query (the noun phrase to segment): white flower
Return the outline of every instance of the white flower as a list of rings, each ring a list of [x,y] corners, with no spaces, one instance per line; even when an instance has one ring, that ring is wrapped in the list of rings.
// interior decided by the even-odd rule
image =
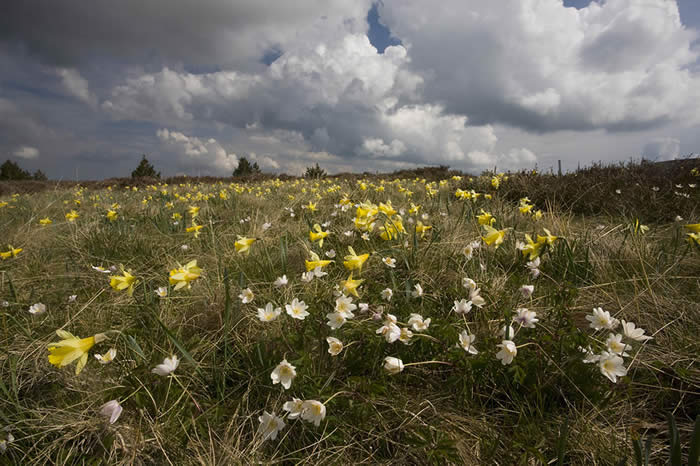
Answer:
[[[68,298],[68,302],[71,303],[75,302],[77,298],[77,295],[70,295]]]
[[[3,301],[2,304],[3,307],[9,307],[10,303],[7,301]]]
[[[181,245],[181,250],[183,251],[187,251],[189,248],[190,247],[186,244],[182,244],[184,245]]]
[[[283,406],[283,410],[289,412],[288,419],[294,419],[298,418],[301,414],[303,409],[303,400],[298,399],[294,397],[292,401],[285,402]]]
[[[268,222],[267,222],[262,225],[262,231],[264,232],[271,228],[272,224]]]
[[[389,288],[385,288],[387,289],[382,290],[381,295],[382,299],[383,299],[386,301],[391,301],[391,300],[393,296],[393,291]]]
[[[99,272],[104,273],[110,273],[110,269],[106,269],[101,266],[91,266],[92,269]]]
[[[42,314],[47,311],[46,310],[46,306],[42,303],[36,303],[31,306],[30,306],[28,312],[34,315],[38,315]]]
[[[274,285],[274,286],[279,287],[280,287],[284,286],[288,284],[288,280],[286,276],[287,275],[282,275],[275,280]]]
[[[429,219],[429,215],[427,213],[423,213],[421,216],[421,218],[423,221],[427,221]]]
[[[296,298],[294,298],[291,304],[286,304],[285,307],[287,314],[296,319],[300,320],[304,320],[309,314],[307,311],[308,307],[303,300],[302,302]]]
[[[680,215],[677,215],[674,220],[677,222],[680,222],[684,220]]]
[[[100,413],[105,416],[109,418],[109,423],[114,424],[118,419],[123,411],[122,407],[117,400],[111,400],[101,406]]]
[[[243,304],[251,303],[254,299],[254,294],[250,288],[245,288],[247,289],[242,290],[241,294],[238,296],[241,300]]]
[[[342,233],[347,237],[351,237],[354,236],[354,231],[350,230],[346,231]]]
[[[585,356],[583,360],[583,362],[587,364],[591,363],[595,363],[599,362],[600,356],[594,353],[589,345],[587,348],[579,347],[579,350],[585,354]]]
[[[336,299],[335,311],[346,319],[350,319],[354,318],[354,314],[351,312],[358,308],[356,305],[352,303],[352,297],[342,296]]]
[[[365,233],[362,234],[361,237],[364,241],[369,241],[370,239],[369,234],[365,232]]]
[[[401,335],[401,330],[396,324],[397,320],[395,316],[391,314],[387,314],[383,326],[377,329],[376,333],[383,335],[388,343],[392,343],[399,339]]]
[[[600,371],[604,375],[614,383],[617,383],[617,377],[626,376],[627,370],[623,365],[623,360],[620,356],[603,351],[600,355],[599,363]]]
[[[409,344],[411,339],[413,335],[412,331],[409,328],[405,327],[400,329],[399,341],[400,341],[405,344]]]
[[[330,250],[326,252],[325,251],[325,256],[329,258],[330,259],[332,259],[336,257],[336,251],[333,249]]]
[[[301,418],[306,421],[311,422],[318,427],[321,421],[325,418],[326,414],[326,408],[324,404],[318,401],[314,400],[308,400],[303,402],[302,409]]]
[[[113,361],[115,359],[117,352],[116,348],[111,348],[104,354],[103,355],[99,354],[94,354],[94,356],[98,361],[98,362],[102,364],[106,364]]]
[[[271,374],[271,377],[273,384],[281,384],[285,389],[289,389],[293,380],[296,376],[295,366],[288,363],[286,359],[283,359],[276,367]]]
[[[515,332],[514,328],[510,325],[506,326],[504,326],[499,330],[498,335],[503,338],[508,339],[512,339],[514,336]]]
[[[396,259],[389,257],[384,257],[382,260],[382,262],[386,265],[391,268],[395,268],[396,266]]]
[[[474,349],[473,343],[476,338],[474,334],[468,334],[466,330],[463,330],[459,336],[459,344],[464,350],[470,354],[479,354],[475,347]]]
[[[534,328],[536,323],[539,321],[536,316],[536,312],[527,310],[526,308],[520,308],[513,312],[517,314],[513,321],[520,323],[522,327],[529,328]]]
[[[318,267],[316,267],[311,271],[308,273],[313,275],[311,276],[318,278],[328,275],[326,271],[325,273],[320,266]]]
[[[268,302],[264,308],[258,308],[257,313],[259,320],[263,322],[270,322],[275,320],[281,313],[281,308],[275,308],[271,302]]]
[[[166,297],[168,294],[168,288],[166,287],[160,287],[154,292],[160,297]]]
[[[333,329],[337,329],[341,327],[346,322],[346,318],[342,314],[338,312],[335,312],[326,314],[328,320],[327,325]]]
[[[404,365],[401,359],[394,357],[388,356],[384,358],[384,369],[391,375],[396,375],[404,370]]]
[[[422,297],[424,293],[424,291],[421,285],[420,284],[416,284],[414,285],[414,289],[411,293],[412,297],[417,298]]]
[[[517,348],[514,342],[510,340],[503,340],[498,346],[500,350],[496,355],[497,359],[501,360],[502,365],[507,365],[512,363],[513,359],[517,354]]]
[[[307,283],[311,282],[313,280],[314,276],[313,270],[308,272],[303,272],[301,276],[301,281]]]
[[[175,371],[179,364],[179,361],[176,355],[173,355],[169,358],[165,358],[163,362],[152,369],[152,373],[162,376],[166,376]]]
[[[174,221],[172,224],[175,226],[179,225],[179,221]],[[132,227],[133,229],[133,224]]]
[[[278,434],[285,426],[284,421],[279,417],[266,411],[264,411],[262,416],[257,417],[260,423],[257,433],[262,435],[262,440],[265,441],[269,439],[271,440],[275,440]]]
[[[644,329],[636,327],[633,322],[627,322],[622,319],[622,327],[624,336],[630,339],[641,342],[653,339],[652,337],[644,335],[645,331]]]
[[[472,304],[480,308],[484,306],[486,302],[484,298],[480,296],[480,289],[475,289],[477,290],[473,290],[470,294],[470,300]]]
[[[407,324],[411,325],[416,332],[422,332],[427,330],[430,324],[431,320],[430,318],[424,320],[421,315],[416,313],[411,313]]]
[[[631,346],[624,343],[622,343],[622,334],[610,334],[607,339],[606,342],[607,349],[609,353],[614,353],[623,356],[628,356],[626,351],[631,349]]]
[[[475,281],[470,278],[466,277],[464,278],[463,279],[462,284],[464,288],[471,292],[472,291],[477,289],[477,285]]]
[[[456,300],[454,301],[454,305],[452,309],[455,313],[462,314],[466,314],[470,312],[472,308],[472,301],[469,301],[465,299],[462,299],[458,301]]]
[[[534,290],[534,285],[525,285],[521,286],[520,291],[522,295],[526,300],[528,298],[533,294]]]
[[[367,303],[359,303],[359,308],[361,313],[365,313],[369,311],[369,304]]]
[[[334,337],[327,337],[326,340],[329,346],[328,351],[328,353],[332,355],[333,356],[337,356],[343,349],[343,345],[342,341]]]
[[[621,194],[621,190],[620,189],[616,189],[615,192],[617,194]]]
[[[533,279],[536,279],[540,274],[539,265],[540,267],[540,258],[538,257],[534,260],[526,263],[526,267],[529,269]]]
[[[660,188],[658,186],[654,186],[651,188],[654,192],[658,192]]]
[[[593,314],[585,316],[586,320],[590,321],[590,327],[596,330],[600,330],[604,328],[609,330],[613,330],[617,327],[618,323],[617,319],[611,317],[608,311],[603,311],[601,307],[593,309]]]

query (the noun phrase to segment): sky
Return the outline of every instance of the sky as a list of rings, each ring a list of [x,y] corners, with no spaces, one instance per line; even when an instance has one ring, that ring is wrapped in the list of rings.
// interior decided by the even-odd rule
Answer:
[[[93,0],[25,0],[6,4],[0,17],[0,160],[11,159],[30,171],[40,169],[53,179],[98,179],[129,175],[144,153],[163,175],[230,175],[242,157],[256,162],[265,172],[299,174],[316,163],[330,172],[383,172],[429,165],[443,165],[477,174],[484,170],[551,169],[560,160],[565,171],[595,163],[636,159],[667,160],[700,152],[700,1],[692,0],[441,0],[439,8],[419,0],[297,0],[288,3],[271,0]]]

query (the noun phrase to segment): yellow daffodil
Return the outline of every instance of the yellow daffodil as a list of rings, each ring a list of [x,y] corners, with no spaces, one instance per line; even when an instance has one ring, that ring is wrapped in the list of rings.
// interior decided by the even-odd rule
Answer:
[[[481,214],[476,216],[479,225],[487,225],[491,226],[495,223],[496,219],[492,216],[492,214],[481,209]]]
[[[309,232],[309,237],[311,242],[315,242],[318,241],[319,247],[323,247],[323,242],[325,238],[329,235],[330,231],[323,231],[320,225],[318,223],[313,225],[313,230]]]
[[[378,207],[379,211],[390,217],[396,214],[397,212],[393,207],[391,201],[389,200],[385,203],[380,203]]]
[[[362,267],[364,263],[368,258],[370,254],[366,253],[361,255],[357,255],[354,250],[350,245],[347,250],[351,253],[345,256],[345,259],[343,263],[346,268],[351,271],[354,270],[358,270],[361,274]]]
[[[193,260],[188,263],[183,267],[183,266],[170,270],[169,284],[175,285],[174,290],[178,290],[184,287],[191,288],[191,282],[200,277],[201,273],[201,268],[197,266],[197,260]]]
[[[688,224],[684,226],[684,228],[692,232],[697,234],[700,233],[700,223],[695,223],[697,224]]]
[[[405,233],[405,229],[403,225],[402,220],[400,216],[396,215],[379,228],[381,232],[380,237],[384,240],[388,240],[396,238],[401,234]]]
[[[497,248],[503,243],[506,231],[505,229],[501,230],[497,230],[489,225],[481,225],[485,231],[485,236],[482,237],[483,241],[489,246],[493,246]]]
[[[425,233],[433,228],[432,227],[432,226],[423,224],[422,221],[418,221],[416,225],[416,232],[417,236],[419,234],[422,240],[425,236]]]
[[[417,205],[413,203],[411,203],[411,206],[409,210],[408,211],[409,214],[417,214],[421,208],[421,205]]]
[[[522,254],[527,257],[531,261],[540,256],[541,251],[545,244],[545,242],[534,242],[529,234],[525,234],[525,238],[527,242],[521,249]]]
[[[79,218],[79,214],[74,210],[72,210],[64,215],[67,221],[72,222]]]
[[[634,224],[633,226],[633,230],[635,234],[646,234],[646,233],[649,229],[649,227],[645,225],[640,224],[639,219],[636,219]]]
[[[122,275],[118,276],[110,276],[110,286],[114,289],[119,291],[126,290],[129,296],[133,296],[134,287],[138,280],[128,271],[124,270],[123,266],[121,266]]]
[[[200,207],[196,206],[190,206],[188,210],[188,212],[191,216],[193,220],[195,218],[197,217],[199,213]]]
[[[47,217],[39,220],[39,224],[42,226],[47,226],[51,224],[52,222],[53,221],[49,218]]]
[[[357,289],[361,284],[364,280],[360,279],[356,280],[353,280],[353,276],[352,271],[347,280],[341,281],[340,284],[344,293],[353,295],[358,298],[359,296]]]
[[[322,268],[328,265],[334,261],[330,260],[321,260],[319,256],[315,252],[311,252],[311,260],[305,260],[306,271],[308,272],[313,270],[317,268],[317,267]]]
[[[82,370],[86,364],[88,359],[88,352],[95,344],[106,340],[105,334],[97,334],[93,336],[81,339],[64,330],[57,330],[56,333],[62,340],[58,342],[52,342],[47,345],[49,353],[48,360],[51,364],[60,367],[64,367],[77,360],[75,374],[78,375]]]
[[[115,221],[117,219],[118,215],[116,211],[114,210],[109,210],[106,215],[106,218],[111,222]]]
[[[312,203],[310,200],[308,204],[303,206],[303,208],[307,209],[311,212],[316,212],[317,210],[316,203]]]
[[[500,186],[500,179],[498,176],[494,176],[491,180],[491,185],[496,189],[498,189]]]
[[[533,212],[533,216],[535,220],[540,220],[543,216],[543,214],[541,210],[538,210]]]
[[[700,233],[688,233],[688,242],[691,244],[695,244],[696,246],[700,246]]]
[[[248,255],[250,252],[250,248],[253,243],[258,239],[254,238],[246,238],[248,237],[238,235],[238,239],[234,244],[235,248],[238,253]]]
[[[544,228],[543,229],[544,233],[545,231],[545,236],[539,235],[537,237],[538,242],[544,242],[549,245],[552,246],[554,243],[558,238],[557,236],[552,235],[548,229]]]
[[[195,224],[190,227],[186,228],[186,232],[190,233],[194,233],[194,237],[197,238],[199,237],[200,233],[200,231],[203,227],[203,225],[199,225]]]
[[[12,245],[8,245],[8,249],[9,248],[7,252],[0,252],[0,257],[3,261],[12,257],[16,257],[19,253],[23,251],[23,248],[13,248],[13,246]]]

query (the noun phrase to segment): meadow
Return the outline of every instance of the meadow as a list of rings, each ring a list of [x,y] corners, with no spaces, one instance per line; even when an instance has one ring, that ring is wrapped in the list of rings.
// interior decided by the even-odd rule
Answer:
[[[381,176],[354,176],[313,179],[123,181],[23,190],[21,184],[5,184],[0,206],[0,464],[491,464],[693,464],[699,449],[700,375],[698,368],[700,318],[700,180],[697,165],[669,173],[650,167],[597,168],[561,177],[531,172],[471,176],[442,170]]]

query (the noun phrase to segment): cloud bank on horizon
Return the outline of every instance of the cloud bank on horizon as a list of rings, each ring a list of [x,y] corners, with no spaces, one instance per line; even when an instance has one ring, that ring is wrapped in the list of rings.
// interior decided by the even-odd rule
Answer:
[[[700,151],[700,81],[698,5],[666,0],[596,0],[580,8],[568,7],[560,0],[444,0],[437,9],[417,0],[351,1],[306,0],[287,4],[270,1],[127,0],[119,4],[70,0],[57,4],[36,0],[10,3],[0,24],[0,156],[19,159],[24,166],[43,169],[50,177],[71,177],[78,166],[82,177],[97,178],[128,174],[144,152],[165,173],[229,175],[241,156],[255,161],[266,171],[298,174],[316,162],[331,172],[389,170],[439,164],[474,172],[487,168],[514,169],[551,165],[559,158],[570,168],[596,160],[613,161],[639,156],[664,160]],[[377,27],[391,33],[392,41],[378,40]]]

